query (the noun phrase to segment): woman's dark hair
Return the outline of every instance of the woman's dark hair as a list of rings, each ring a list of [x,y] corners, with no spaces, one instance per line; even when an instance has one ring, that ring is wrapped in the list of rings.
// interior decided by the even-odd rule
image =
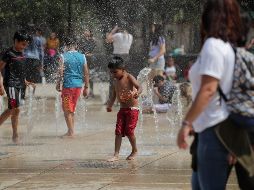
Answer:
[[[13,38],[14,42],[16,40],[20,42],[21,41],[25,41],[30,42],[32,39],[30,35],[24,30],[18,30],[20,31],[16,31]]]
[[[161,24],[154,24],[155,29],[154,30],[153,35],[152,33],[152,37],[151,39],[152,45],[158,45],[159,39],[161,37],[163,37],[163,28]]]
[[[238,44],[241,40],[241,36],[242,24],[240,16],[240,8],[236,0],[208,0],[204,6],[204,9],[202,17],[201,30],[201,34],[202,44],[204,43],[205,39],[210,37],[219,38],[226,42],[229,42],[235,45],[239,45]]]
[[[115,56],[114,56],[112,60],[108,63],[108,68],[111,69],[125,69],[125,66],[124,61],[121,57]]]

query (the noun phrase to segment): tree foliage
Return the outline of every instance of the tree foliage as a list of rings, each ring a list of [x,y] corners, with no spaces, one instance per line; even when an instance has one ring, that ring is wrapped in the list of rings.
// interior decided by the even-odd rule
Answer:
[[[143,24],[142,30],[145,38],[147,37],[150,24],[154,22],[163,24],[168,23],[192,23],[198,25],[200,21],[201,8],[204,1],[200,0],[135,0],[10,0],[1,0],[0,9],[0,22],[1,26],[13,26],[13,28],[21,28],[32,24],[36,26],[41,27],[45,30],[58,32],[61,36],[79,33],[85,27],[94,28],[92,29],[100,30],[104,33],[110,30],[115,24],[119,24],[128,26],[130,30],[134,30],[134,24],[138,22]],[[254,4],[253,0],[238,0],[244,10],[248,10],[250,12],[254,10]]]
[[[88,16],[87,13],[95,15],[103,22],[109,25],[121,22],[131,23],[142,20],[146,16],[153,15],[151,19],[160,18],[171,22],[186,21],[191,21],[193,17],[197,17],[199,10],[198,0],[184,0],[180,1],[176,0],[146,0],[142,1],[138,0],[80,0],[42,0],[38,1],[32,0],[2,0],[0,6],[0,22],[3,24],[8,24],[12,22],[19,25],[25,25],[32,22],[37,25],[44,24],[48,24],[52,29],[66,27],[70,15],[68,13],[68,4],[71,3],[72,13],[72,22],[79,22],[83,19]]]

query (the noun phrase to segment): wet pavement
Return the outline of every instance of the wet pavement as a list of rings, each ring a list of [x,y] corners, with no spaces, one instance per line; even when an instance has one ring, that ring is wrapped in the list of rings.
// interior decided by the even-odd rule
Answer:
[[[190,189],[190,179],[191,175],[190,164],[190,156],[188,151],[179,151],[175,144],[176,131],[179,127],[170,125],[169,119],[165,113],[157,115],[158,123],[156,123],[153,114],[144,114],[140,120],[139,125],[136,130],[137,142],[139,150],[139,154],[135,161],[126,161],[125,159],[129,154],[131,149],[128,140],[124,137],[120,155],[120,161],[113,163],[109,163],[104,161],[112,156],[114,148],[114,129],[116,117],[116,113],[119,108],[115,105],[113,113],[107,113],[99,96],[94,99],[80,100],[76,115],[76,138],[72,139],[63,139],[59,137],[66,132],[66,127],[60,105],[54,100],[60,97],[55,92],[53,86],[48,86],[46,91],[41,88],[36,92],[36,96],[31,99],[27,99],[26,105],[22,107],[20,125],[19,129],[21,140],[20,145],[14,145],[11,140],[11,125],[10,120],[6,121],[0,128],[0,189],[17,190],[15,189],[25,190],[36,189],[43,190],[50,189],[68,190],[72,189],[93,190],[141,190],[146,189],[155,190],[185,190]],[[235,179],[234,174],[232,174],[228,184],[228,190],[238,189]]]

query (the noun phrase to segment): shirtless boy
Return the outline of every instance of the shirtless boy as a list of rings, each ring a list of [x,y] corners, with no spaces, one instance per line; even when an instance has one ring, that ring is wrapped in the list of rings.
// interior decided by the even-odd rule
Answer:
[[[122,137],[127,136],[129,140],[132,147],[132,152],[127,158],[127,160],[133,160],[137,154],[136,138],[134,132],[138,119],[139,112],[138,103],[138,97],[141,93],[141,88],[135,78],[125,70],[124,62],[122,58],[115,56],[112,61],[108,65],[109,69],[114,78],[112,89],[112,95],[108,102],[107,109],[108,113],[112,111],[112,107],[116,98],[117,98],[120,103],[120,109],[117,115],[117,119],[115,133],[115,151],[114,156],[107,161],[112,162],[119,160],[119,153],[122,141]]]

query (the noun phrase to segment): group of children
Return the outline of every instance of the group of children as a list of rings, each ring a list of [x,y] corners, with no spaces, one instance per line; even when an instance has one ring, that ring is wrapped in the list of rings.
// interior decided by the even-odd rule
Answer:
[[[136,79],[132,75],[127,72],[126,67],[122,58],[116,56],[109,62],[108,67],[114,79],[112,89],[113,94],[108,101],[107,108],[107,112],[111,112],[115,99],[117,99],[120,104],[120,109],[117,115],[117,119],[115,133],[115,152],[113,157],[107,160],[111,162],[118,160],[122,137],[127,136],[132,147],[131,153],[127,158],[127,160],[133,160],[137,153],[136,139],[134,132],[138,119],[139,112],[138,103],[138,98],[142,91]],[[26,60],[24,56],[24,50],[28,45],[31,38],[25,31],[21,30],[16,32],[13,39],[14,43],[12,47],[5,51],[0,60],[0,93],[1,97],[5,92],[8,100],[8,109],[3,112],[0,117],[0,125],[11,116],[11,119],[13,134],[12,138],[14,143],[18,143],[18,131],[19,111],[22,90],[28,85],[32,85],[34,84],[26,80]],[[89,72],[85,55],[80,53],[76,49],[76,44],[74,39],[68,38],[65,43],[66,47],[66,51],[61,56],[60,60],[59,75],[56,86],[56,90],[62,93],[62,106],[68,130],[66,134],[62,137],[74,137],[74,115],[77,102],[82,90],[85,97],[88,95],[89,77]]]

